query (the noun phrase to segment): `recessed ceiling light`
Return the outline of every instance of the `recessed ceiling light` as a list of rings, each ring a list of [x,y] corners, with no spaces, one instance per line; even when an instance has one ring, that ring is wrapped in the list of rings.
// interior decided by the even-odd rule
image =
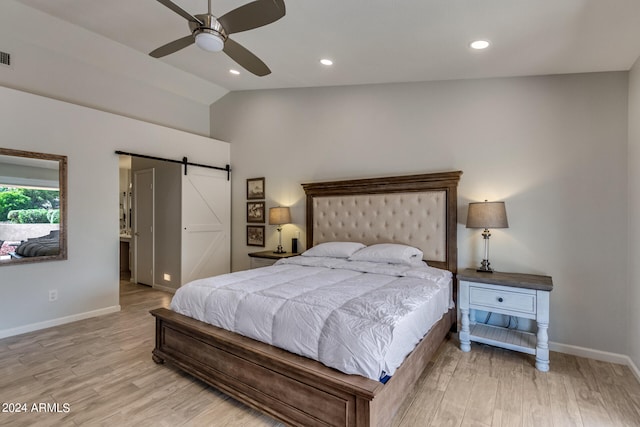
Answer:
[[[321,58],[320,63],[326,66],[330,66],[333,65],[333,61],[329,59],[322,59]]]
[[[235,75],[239,75],[240,73],[239,71],[234,69],[230,69],[229,71],[230,73]]]
[[[490,44],[488,41],[484,40],[477,40],[470,43],[470,47],[477,50],[482,50],[488,48]]]

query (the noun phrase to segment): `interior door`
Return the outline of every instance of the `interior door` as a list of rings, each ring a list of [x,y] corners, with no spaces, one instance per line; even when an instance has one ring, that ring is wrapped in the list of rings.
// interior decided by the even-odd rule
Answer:
[[[230,272],[230,182],[227,178],[227,172],[211,169],[189,166],[187,175],[182,174],[182,263],[181,284],[197,279]]]
[[[154,193],[155,169],[147,169],[134,172],[134,271],[134,282],[150,286],[154,286]]]

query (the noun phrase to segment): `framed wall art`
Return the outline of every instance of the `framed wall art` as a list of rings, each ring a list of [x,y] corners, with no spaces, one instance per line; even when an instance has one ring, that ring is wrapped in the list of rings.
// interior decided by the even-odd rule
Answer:
[[[259,202],[247,202],[247,223],[265,223],[265,204],[264,200]]]
[[[265,199],[265,177],[260,178],[255,178],[247,179],[247,189],[246,187],[247,195],[247,200]]]
[[[265,226],[247,225],[247,246],[256,246],[265,247]]]

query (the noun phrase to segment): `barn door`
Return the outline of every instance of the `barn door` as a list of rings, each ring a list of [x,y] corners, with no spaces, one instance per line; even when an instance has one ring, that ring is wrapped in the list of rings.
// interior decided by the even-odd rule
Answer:
[[[189,166],[187,175],[182,174],[182,265],[181,284],[200,278],[226,273],[230,272],[230,210],[231,206],[230,193],[231,189],[226,172],[198,167]]]

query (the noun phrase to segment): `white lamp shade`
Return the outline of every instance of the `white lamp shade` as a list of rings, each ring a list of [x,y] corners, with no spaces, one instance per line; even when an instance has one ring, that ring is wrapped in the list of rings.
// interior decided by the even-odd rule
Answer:
[[[482,228],[487,229],[504,228],[508,228],[508,223],[505,205],[504,202],[486,202],[469,203],[466,228]]]
[[[195,37],[195,42],[197,46],[204,50],[211,52],[217,52],[221,51],[224,47],[224,40],[219,35],[206,32],[199,32]]]
[[[289,207],[275,207],[269,209],[269,225],[280,225],[287,224],[291,222],[291,218],[290,211]]]

